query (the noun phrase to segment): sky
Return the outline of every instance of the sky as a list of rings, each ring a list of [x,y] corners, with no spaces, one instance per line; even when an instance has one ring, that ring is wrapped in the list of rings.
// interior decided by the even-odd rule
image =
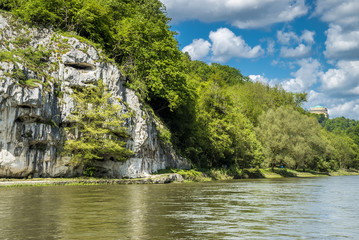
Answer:
[[[168,16],[172,19],[170,23],[172,30],[177,32],[177,38],[180,49],[184,52],[188,52],[193,60],[201,60],[209,64],[215,62],[234,67],[240,70],[243,75],[248,76],[254,81],[258,81],[272,85],[281,84],[285,90],[292,92],[307,92],[309,101],[302,106],[306,109],[318,105],[327,107],[331,118],[343,116],[347,118],[359,120],[359,0],[211,0],[161,0],[165,5]]]

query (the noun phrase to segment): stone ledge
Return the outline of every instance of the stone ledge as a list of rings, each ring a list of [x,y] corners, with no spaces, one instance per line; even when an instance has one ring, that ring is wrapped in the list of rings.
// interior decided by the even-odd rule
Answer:
[[[0,187],[13,186],[20,186],[55,185],[85,185],[108,184],[164,184],[176,182],[183,182],[183,177],[175,172],[174,174],[170,174],[152,175],[148,177],[144,178],[130,179],[81,179],[58,180],[54,179],[34,180],[29,179],[29,180],[8,179],[4,179],[0,180]]]

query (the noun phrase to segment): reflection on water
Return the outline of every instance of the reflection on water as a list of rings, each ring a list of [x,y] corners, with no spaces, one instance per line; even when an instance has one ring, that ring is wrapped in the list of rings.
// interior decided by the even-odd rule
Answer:
[[[307,179],[249,180],[240,181],[161,185],[124,185],[32,187],[0,188],[0,239],[339,239],[345,238],[354,239],[359,235],[358,220],[359,211],[357,207],[359,200],[359,175],[349,177],[332,177]]]

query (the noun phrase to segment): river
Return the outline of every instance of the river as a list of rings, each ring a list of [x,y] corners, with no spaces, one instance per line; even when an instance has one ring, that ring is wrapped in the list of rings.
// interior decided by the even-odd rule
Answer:
[[[359,176],[341,177],[299,178],[243,180],[225,182],[191,183],[160,185],[108,185],[86,186],[50,186],[0,187],[0,239],[132,239],[359,239]]]

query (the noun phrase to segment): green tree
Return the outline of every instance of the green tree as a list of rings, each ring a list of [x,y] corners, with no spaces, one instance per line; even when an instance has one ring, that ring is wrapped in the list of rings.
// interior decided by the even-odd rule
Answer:
[[[339,166],[339,168],[345,168],[356,167],[356,161],[358,160],[358,156],[359,150],[358,145],[355,144],[354,140],[349,137],[345,132],[340,132],[342,133],[337,132],[339,133],[333,134],[332,141],[331,143],[334,149],[335,149],[333,153],[333,157],[337,162]]]
[[[186,76],[183,72],[182,53],[178,48],[178,44],[168,24],[169,20],[165,13],[164,5],[158,0],[29,0],[16,0],[12,1],[0,0],[0,8],[11,11],[27,22],[41,25],[50,26],[58,30],[73,32],[100,45],[110,57],[114,59],[122,68],[123,72],[127,78],[128,85],[132,88],[158,112],[167,108],[173,110],[186,103],[191,94],[187,85]]]
[[[355,143],[359,146],[359,122],[357,121],[355,126],[349,129],[348,131],[348,135],[353,139]]]
[[[201,164],[205,163],[207,167],[235,166],[239,168],[259,166],[262,159],[261,146],[254,133],[253,126],[243,114],[239,110],[232,100],[225,87],[221,87],[223,83],[220,79],[214,78],[217,74],[213,74],[207,82],[202,82],[199,86],[198,90],[201,94],[199,96],[196,109],[196,121],[195,123],[196,129],[194,137],[195,141],[195,145],[191,147],[192,153],[196,153],[193,150],[197,149],[197,155],[196,159],[202,160]],[[200,156],[204,156],[204,160]]]
[[[100,79],[97,86],[96,86],[75,91],[73,95],[76,104],[76,108],[69,119],[71,124],[67,131],[73,136],[66,141],[64,150],[72,156],[73,163],[83,165],[89,165],[96,160],[105,160],[110,159],[112,160],[123,161],[133,154],[130,150],[126,149],[124,140],[128,137],[127,130],[124,126],[124,120],[127,116],[121,114],[121,105],[114,102],[111,98],[111,93],[107,92],[104,85]]]
[[[257,127],[259,116],[270,109],[275,109],[279,107],[284,105],[291,106],[297,110],[302,111],[300,106],[301,102],[305,100],[305,96],[301,96],[304,94],[295,94],[287,92],[279,86],[270,87],[269,85],[264,84],[257,82],[248,82],[245,84],[235,85],[227,89],[236,105],[238,105],[245,116]]]
[[[320,126],[315,118],[309,117],[298,112],[290,107],[283,106],[273,110],[271,109],[259,117],[259,125],[256,130],[259,138],[263,146],[263,150],[265,157],[265,163],[272,168],[281,166],[282,165],[294,169],[299,168],[304,169],[312,164],[316,157],[322,153],[324,148],[320,132]]]
[[[343,131],[347,132],[350,131],[355,128],[356,125],[358,124],[357,121],[343,117],[337,117],[339,118],[329,119],[324,119],[321,123],[324,128],[331,132],[334,132],[339,131],[339,132]]]

